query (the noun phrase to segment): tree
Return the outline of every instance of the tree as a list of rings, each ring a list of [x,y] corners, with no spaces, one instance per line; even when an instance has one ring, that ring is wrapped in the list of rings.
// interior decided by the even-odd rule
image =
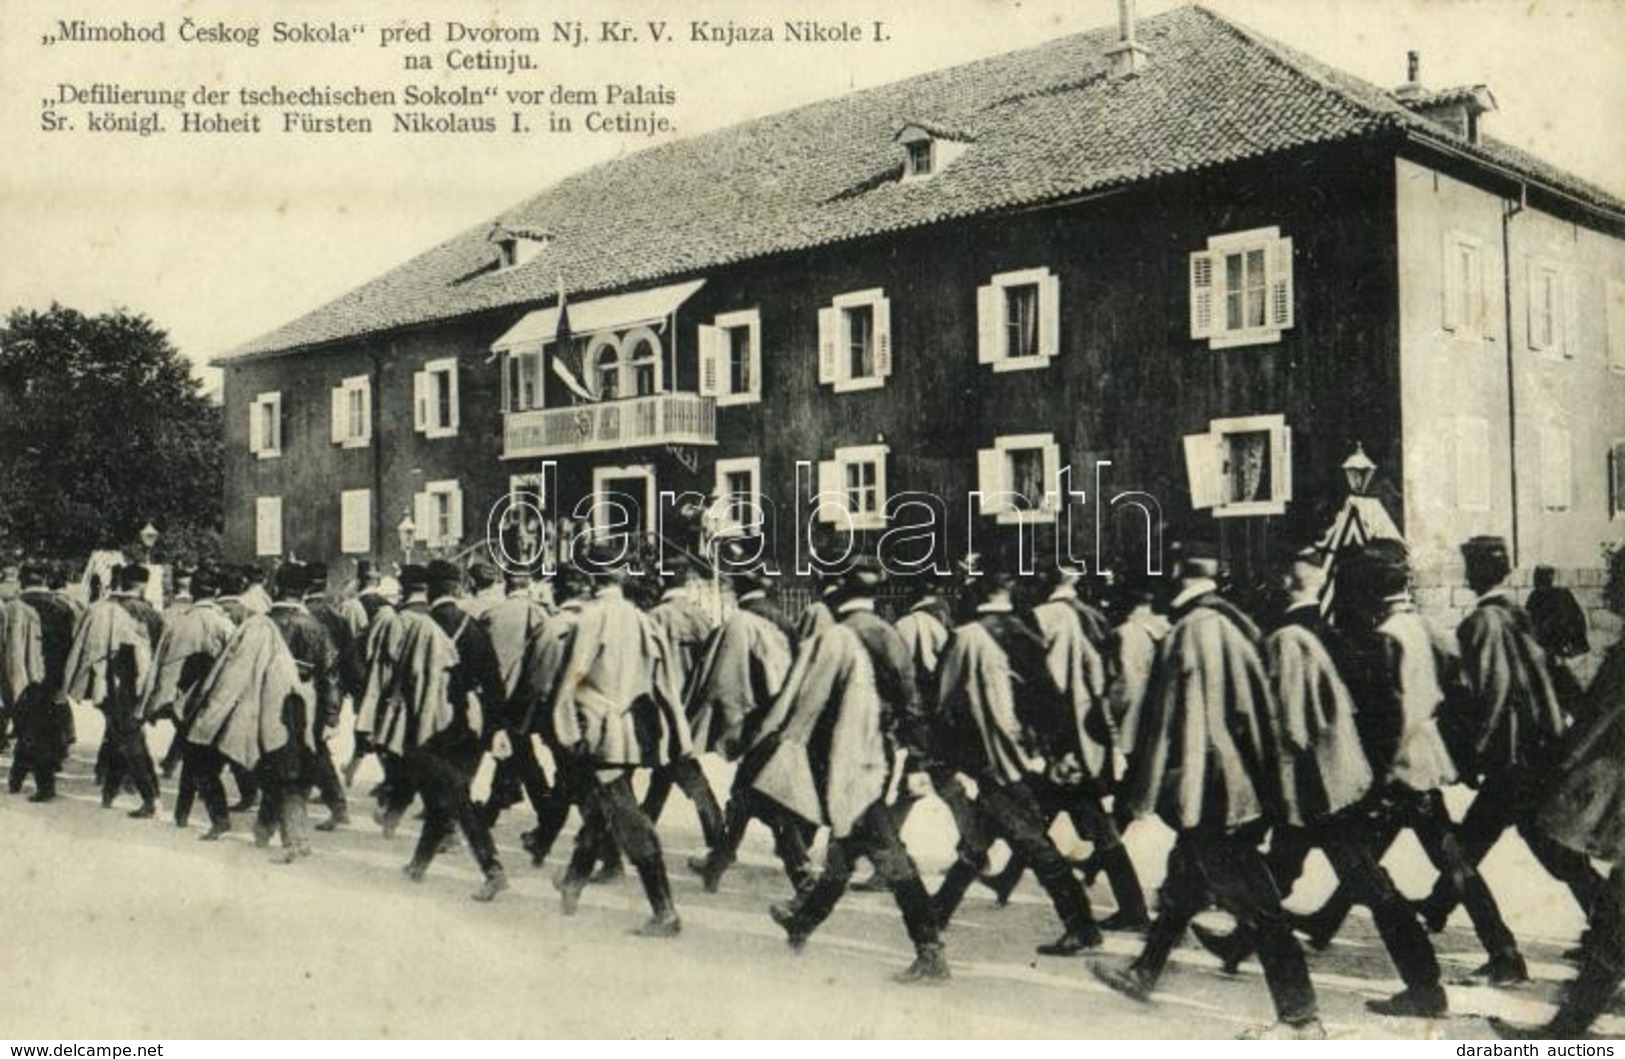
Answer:
[[[223,450],[221,416],[166,335],[145,317],[122,310],[91,317],[54,303],[48,311],[13,310],[0,330],[0,553],[77,559],[97,547],[119,547],[138,553],[137,534],[150,521],[162,532],[153,559],[202,558],[218,552],[222,516]]]

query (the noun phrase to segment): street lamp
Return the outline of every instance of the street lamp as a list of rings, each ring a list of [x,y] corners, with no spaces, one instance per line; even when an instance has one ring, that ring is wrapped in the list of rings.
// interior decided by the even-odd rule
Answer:
[[[1355,451],[1342,463],[1341,467],[1350,491],[1353,496],[1361,497],[1366,496],[1378,466],[1364,453],[1362,442],[1356,441]]]
[[[411,563],[417,528],[409,511],[397,526],[397,530],[405,563]]]

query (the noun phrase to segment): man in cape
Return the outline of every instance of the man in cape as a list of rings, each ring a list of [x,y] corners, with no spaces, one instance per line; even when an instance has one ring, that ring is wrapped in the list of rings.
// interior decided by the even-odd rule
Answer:
[[[544,714],[551,723],[554,742],[580,777],[584,823],[567,869],[557,881],[567,915],[573,911],[608,838],[636,867],[653,914],[636,932],[648,937],[673,937],[680,933],[681,921],[674,903],[657,833],[632,792],[631,775],[638,768],[665,766],[693,749],[667,641],[643,612],[626,599],[623,587],[628,578],[627,559],[615,541],[592,546],[581,558],[595,590],[564,629],[563,651]]]
[[[340,727],[344,700],[357,701],[363,692],[366,674],[363,656],[364,650],[350,621],[330,598],[328,591],[328,569],[325,564],[311,563],[306,566],[308,585],[303,601],[306,610],[326,632],[332,653],[328,678],[331,690],[330,706],[326,713],[318,718],[316,734],[316,752],[313,764],[315,785],[320,799],[329,812],[328,818],[315,826],[317,831],[330,832],[349,823],[347,794],[331,751],[331,742]]]
[[[1611,646],[1580,707],[1590,719],[1561,760],[1557,770],[1561,778],[1552,796],[1541,806],[1536,824],[1550,840],[1581,855],[1609,862],[1612,868],[1589,911],[1589,926],[1580,952],[1580,975],[1569,983],[1554,1018],[1544,1027],[1517,1026],[1492,1017],[1491,1023],[1502,1037],[1526,1039],[1582,1039],[1598,1016],[1607,1008],[1625,978],[1625,640]],[[1616,562],[1615,579],[1625,575],[1625,565]],[[1617,581],[1611,599],[1625,598]]]
[[[12,794],[19,793],[29,775],[35,781],[30,802],[50,802],[55,796],[55,780],[74,738],[73,718],[64,693],[67,658],[73,643],[74,613],[48,590],[46,568],[37,563],[24,563],[19,572],[20,594],[0,608],[0,695],[17,735],[7,785]]]
[[[724,816],[724,841],[688,863],[691,870],[701,876],[706,892],[716,892],[724,874],[734,863],[750,820],[758,819],[773,833],[775,848],[796,890],[804,890],[813,880],[809,848],[817,829],[755,793],[750,782],[763,758],[761,752],[751,753],[761,721],[782,689],[792,661],[790,640],[775,616],[741,604],[727,616],[712,637],[696,671],[685,706],[697,752],[713,752],[737,765]],[[752,595],[766,603],[768,577],[758,569],[730,575],[736,598]]]
[[[888,884],[917,956],[895,979],[905,983],[936,983],[950,977],[931,900],[884,801],[893,761],[887,738],[886,696],[906,693],[891,684],[904,674],[912,686],[912,672],[880,675],[873,658],[894,655],[890,644],[879,643],[884,634],[897,635],[871,613],[881,574],[871,566],[858,562],[826,597],[836,618],[845,610],[848,618],[834,621],[801,646],[783,690],[762,723],[759,739],[771,747],[751,780],[753,789],[807,823],[831,829],[823,873],[794,903],[773,905],[769,911],[797,951],[832,912],[848,887],[856,857],[867,856]],[[881,665],[891,669],[896,658],[883,657]]]
[[[363,671],[369,673],[378,640],[378,629],[396,615],[395,602],[382,588],[382,577],[376,565],[369,560],[358,560],[357,565],[357,594],[342,604],[341,612],[352,629]],[[346,788],[353,786],[356,773],[370,751],[364,739],[356,738],[350,760],[343,768],[342,775]],[[380,806],[374,817],[382,824],[387,819],[385,807]]]
[[[1370,907],[1380,936],[1406,987],[1395,997],[1368,1001],[1367,1008],[1377,1014],[1437,1018],[1449,1012],[1438,961],[1414,910],[1399,891],[1371,848],[1366,798],[1374,781],[1355,724],[1353,699],[1325,645],[1321,601],[1326,582],[1323,553],[1312,546],[1296,552],[1282,564],[1281,583],[1287,594],[1287,605],[1261,647],[1277,713],[1271,718],[1278,747],[1284,813],[1272,831],[1267,861],[1278,888],[1289,893],[1311,849],[1319,847],[1356,899]],[[1203,946],[1221,958],[1230,973],[1256,949],[1256,939],[1245,929],[1223,937],[1194,922],[1191,929]]]
[[[211,750],[191,743],[187,736],[197,708],[201,686],[237,629],[218,603],[219,577],[211,567],[199,567],[191,577],[192,602],[173,607],[154,657],[153,673],[142,708],[149,725],[164,716],[172,719],[175,726],[174,742],[182,759],[180,780],[174,808],[176,826],[187,827],[193,802],[201,795],[211,825],[203,837],[213,841],[230,830],[229,812],[219,774],[225,763]]]
[[[958,855],[933,898],[938,923],[948,924],[970,886],[986,866],[988,847],[1000,838],[1035,872],[1065,930],[1058,940],[1037,947],[1042,955],[1072,956],[1103,943],[1086,893],[1048,832],[1049,818],[1038,795],[1045,778],[1080,778],[1082,753],[1072,706],[1051,675],[1044,638],[1014,611],[1015,574],[989,564],[977,578],[975,617],[955,629],[940,667],[940,711],[932,738],[944,763],[972,777],[977,785],[973,834],[963,834]]]
[[[1402,829],[1412,829],[1431,862],[1460,895],[1489,959],[1468,980],[1507,985],[1527,980],[1526,964],[1487,885],[1469,861],[1444,804],[1442,788],[1456,781],[1458,772],[1440,728],[1440,716],[1458,679],[1458,662],[1448,641],[1436,635],[1417,611],[1409,592],[1409,553],[1401,541],[1378,539],[1338,552],[1334,615],[1339,633],[1334,658],[1355,703],[1355,722],[1374,780],[1369,806],[1368,845],[1380,860]],[[1341,884],[1319,911],[1292,919],[1316,949],[1328,945],[1357,899],[1351,887]]]
[[[480,628],[456,603],[459,569],[439,559],[427,567],[403,566],[400,579],[405,598],[398,614],[379,628],[367,685],[358,710],[357,728],[391,765],[392,782],[406,782],[424,801],[423,825],[411,859],[401,870],[410,881],[421,882],[444,842],[459,828],[484,879],[471,898],[488,903],[509,886],[489,830],[471,796],[471,783],[485,749],[486,726],[482,696],[501,697],[500,678]],[[473,661],[465,666],[457,643],[463,640]]]
[[[1547,872],[1567,885],[1583,913],[1589,912],[1604,883],[1584,856],[1550,840],[1535,822],[1536,813],[1553,789],[1567,723],[1549,675],[1548,658],[1536,639],[1533,623],[1503,587],[1511,567],[1504,539],[1481,535],[1462,545],[1468,585],[1480,598],[1456,630],[1467,693],[1463,700],[1465,747],[1459,758],[1469,781],[1475,782],[1479,791],[1456,829],[1464,857],[1477,867],[1509,827],[1514,827]],[[1442,876],[1420,907],[1431,929],[1442,929],[1458,899],[1449,879]]]
[[[110,808],[128,776],[142,802],[130,815],[135,818],[154,817],[159,793],[157,773],[145,741],[140,705],[155,643],[162,630],[153,631],[157,616],[149,604],[131,597],[130,587],[145,583],[145,568],[126,568],[113,575],[114,590],[91,606],[76,627],[73,646],[66,665],[66,692],[70,698],[93,702],[103,714],[105,727],[98,758],[102,808]]]
[[[685,701],[716,625],[708,611],[694,597],[699,578],[691,565],[681,557],[664,559],[667,568],[662,572],[663,596],[648,611],[649,620],[667,642],[675,680]],[[694,752],[675,758],[670,765],[654,771],[643,804],[644,813],[657,825],[673,786],[680,788],[694,805],[708,851],[727,843],[723,810]]]
[[[1108,668],[1090,632],[1104,637],[1104,620],[1078,596],[1081,572],[1074,567],[1052,562],[1043,572],[1047,598],[1033,609],[1033,618],[1045,645],[1049,676],[1063,695],[1071,726],[1066,747],[1077,748],[1071,771],[1031,781],[1047,819],[1066,811],[1078,835],[1091,843],[1090,871],[1106,873],[1118,910],[1099,925],[1106,930],[1143,931],[1149,924],[1143,889],[1119,832],[1102,803],[1114,786],[1113,770],[1117,739],[1107,697]],[[990,881],[1001,904],[1005,903],[1027,865],[1024,857],[1013,853],[1006,868]]]
[[[1264,831],[1281,817],[1282,796],[1272,718],[1275,713],[1253,623],[1217,592],[1218,557],[1210,545],[1190,543],[1178,558],[1176,593],[1169,606],[1174,625],[1159,651],[1148,686],[1136,742],[1120,792],[1120,813],[1155,814],[1177,834],[1162,892],[1162,906],[1139,956],[1125,968],[1095,967],[1095,975],[1112,988],[1142,1002],[1150,997],[1172,951],[1210,895],[1255,939],[1278,1021],[1243,1036],[1286,1039],[1319,1039],[1325,1036],[1303,953],[1289,926],[1278,890],[1258,847]]]
[[[268,844],[271,827],[280,827],[283,850],[275,862],[290,864],[310,853],[304,810],[303,763],[313,749],[311,722],[317,708],[317,694],[308,669],[303,673],[280,626],[268,615],[250,615],[237,629],[197,692],[197,704],[186,736],[189,742],[214,754],[260,776],[261,816],[256,823],[256,845]],[[289,566],[285,590],[295,594],[295,569]],[[206,805],[214,797],[205,793]]]

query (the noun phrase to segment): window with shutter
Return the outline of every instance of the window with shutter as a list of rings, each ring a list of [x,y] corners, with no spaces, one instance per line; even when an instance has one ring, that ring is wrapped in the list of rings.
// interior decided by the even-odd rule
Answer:
[[[1282,332],[1295,326],[1294,252],[1292,239],[1280,237],[1279,229],[1273,227],[1216,236],[1209,240],[1206,250],[1192,253],[1189,258],[1190,331],[1193,339],[1208,339],[1210,349],[1278,342]]]
[[[1485,298],[1482,256],[1482,239],[1451,230],[1444,235],[1442,289],[1443,327],[1463,338],[1479,338],[1485,334]]]
[[[1207,434],[1185,436],[1183,442],[1192,508],[1198,510],[1211,509],[1215,517],[1235,517],[1282,514],[1291,500],[1293,479],[1291,433],[1283,415],[1263,415],[1212,420]]]
[[[278,556],[282,554],[283,546],[282,506],[280,497],[257,497],[255,504],[255,544],[257,556]]]
[[[418,524],[418,540],[429,548],[450,548],[461,542],[463,535],[463,501],[461,487],[455,479],[427,482],[423,494],[423,517],[414,519]]]
[[[1572,436],[1566,428],[1552,426],[1541,429],[1541,488],[1542,506],[1549,511],[1567,511],[1573,506]]]
[[[710,513],[718,536],[758,532],[763,518],[760,495],[761,460],[756,457],[718,459],[715,469],[715,499]]]
[[[371,551],[372,492],[367,489],[346,490],[341,493],[341,552],[345,554],[365,554]]]
[[[1462,416],[1455,419],[1455,463],[1456,503],[1458,508],[1467,511],[1488,511],[1490,507],[1491,477],[1490,434],[1488,421],[1481,417]]]
[[[991,449],[979,450],[978,457],[979,510],[985,515],[993,515],[1003,524],[1050,522],[1055,520],[1062,499],[1059,494],[1060,450],[1053,434],[999,436]]]
[[[761,360],[760,341],[760,315],[757,309],[718,315],[712,328],[702,328],[702,370],[710,373],[709,382],[702,376],[702,394],[710,386],[719,406],[755,403],[761,400],[760,371]]]
[[[1532,260],[1529,265],[1527,320],[1528,344],[1530,349],[1553,358],[1568,358],[1573,354],[1566,332],[1571,312],[1567,290],[1567,277],[1559,266],[1548,261]]]
[[[854,530],[885,529],[888,502],[887,463],[889,448],[883,445],[837,448],[833,460],[819,462],[818,474],[817,518],[826,522],[834,522]]]
[[[978,289],[978,361],[1002,372],[1046,367],[1059,352],[1059,279],[1047,269],[1036,268],[994,275],[988,285]]]
[[[261,459],[276,458],[282,454],[282,413],[281,392],[259,393],[250,407],[251,452]]]
[[[347,447],[365,447],[371,443],[371,383],[368,376],[347,377],[331,393],[331,437],[333,443]]]
[[[838,392],[882,387],[892,371],[893,349],[889,301],[879,289],[839,295],[831,305],[819,311],[820,382],[832,386]]]
[[[458,387],[458,366],[456,358],[445,358],[426,363],[424,369],[414,375],[414,417],[417,430],[430,438],[454,436],[458,431],[460,415]]]

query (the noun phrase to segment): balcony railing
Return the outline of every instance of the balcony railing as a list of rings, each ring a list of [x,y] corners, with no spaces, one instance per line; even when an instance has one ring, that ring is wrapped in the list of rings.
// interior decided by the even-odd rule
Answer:
[[[688,393],[669,393],[560,408],[506,413],[504,428],[504,458],[545,456],[667,444],[712,445],[716,442],[715,399]]]

